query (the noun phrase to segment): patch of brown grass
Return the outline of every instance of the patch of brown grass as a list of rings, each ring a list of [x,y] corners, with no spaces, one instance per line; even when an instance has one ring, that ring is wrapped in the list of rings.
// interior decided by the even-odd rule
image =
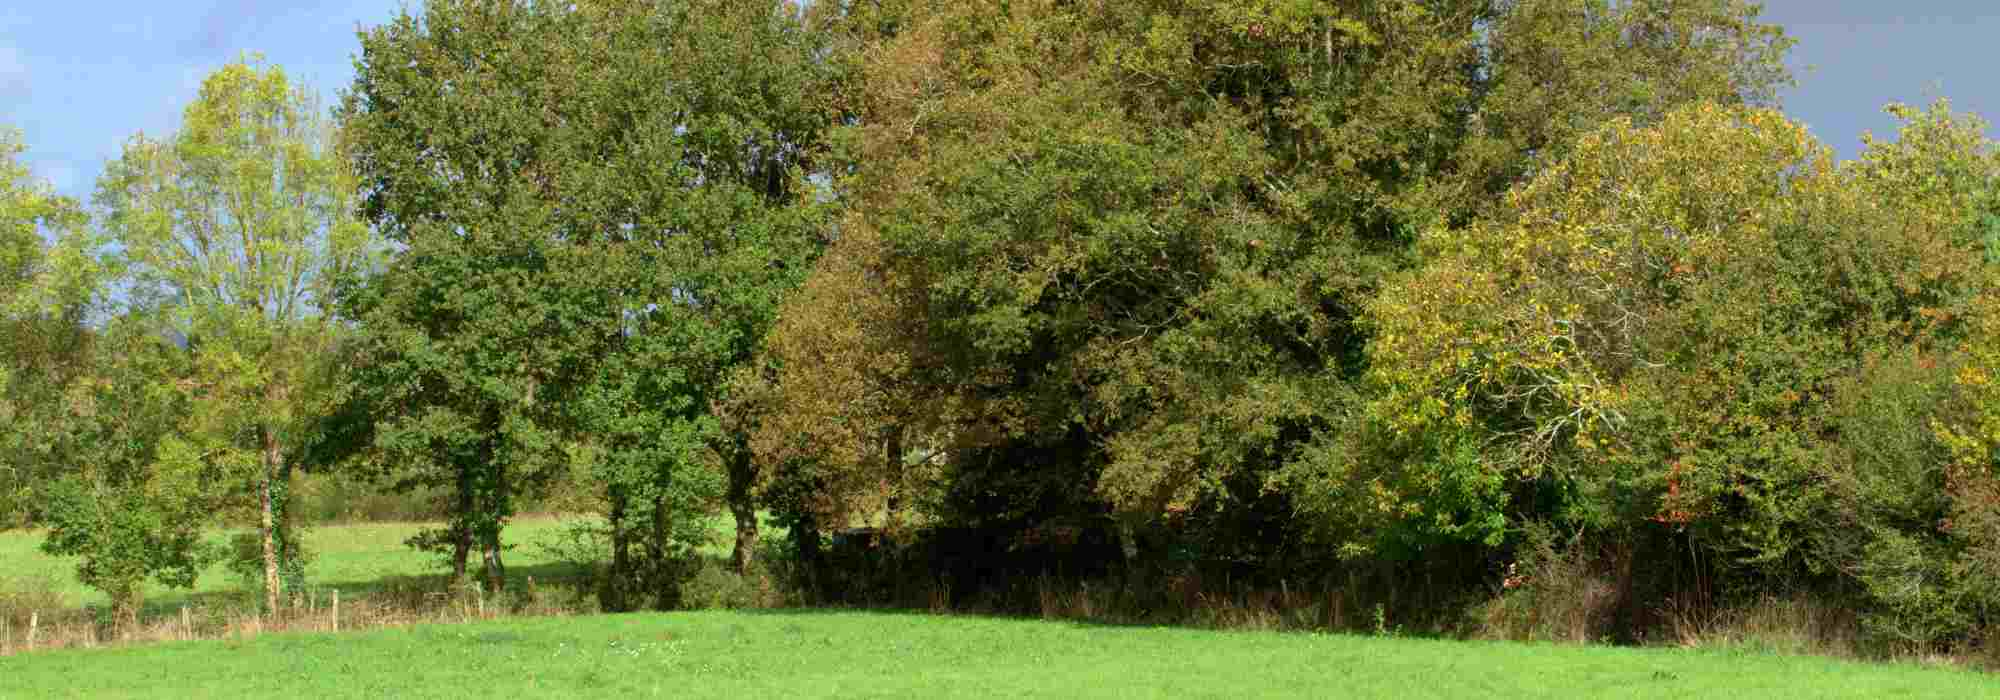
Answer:
[[[264,615],[248,597],[222,598],[168,610],[151,609],[134,624],[111,624],[100,610],[63,607],[60,597],[30,589],[23,593],[18,583],[0,598],[0,655],[57,648],[92,648],[111,645],[210,639],[242,640],[277,632],[332,632],[519,617],[563,616],[598,613],[596,598],[577,585],[544,585],[530,579],[518,587],[494,595],[475,583],[452,587],[440,578],[409,578],[389,582],[379,589],[362,594],[343,594],[334,590],[313,591],[274,615]]]

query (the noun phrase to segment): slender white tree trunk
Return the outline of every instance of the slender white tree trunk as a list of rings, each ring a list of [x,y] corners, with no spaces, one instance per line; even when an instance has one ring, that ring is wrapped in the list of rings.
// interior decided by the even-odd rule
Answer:
[[[263,473],[260,485],[262,550],[265,585],[265,600],[268,612],[273,615],[278,614],[280,582],[276,536],[276,522],[274,504],[274,489],[282,458],[275,434],[267,428],[260,430],[263,444]]]

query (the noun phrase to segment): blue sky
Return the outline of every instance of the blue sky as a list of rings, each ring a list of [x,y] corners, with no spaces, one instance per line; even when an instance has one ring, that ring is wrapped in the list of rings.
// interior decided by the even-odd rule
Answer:
[[[0,123],[11,123],[26,132],[30,168],[65,193],[86,198],[104,161],[116,155],[122,142],[134,132],[165,133],[173,128],[183,107],[208,72],[247,50],[259,51],[330,97],[350,79],[356,25],[381,23],[395,14],[403,0],[185,0],[173,2],[117,0],[18,0],[0,8]],[[2000,72],[1990,67],[2000,32],[2000,0],[1768,0],[1765,15],[1800,40],[1790,58],[1800,85],[1784,96],[1786,109],[1844,156],[1854,155],[1864,128],[1889,136],[1894,123],[1878,109],[1889,100],[1922,103],[1939,96],[1952,97],[1956,108],[2000,118]]]
[[[252,49],[321,91],[328,100],[352,77],[351,55],[357,51],[356,24],[378,24],[394,16],[402,0],[153,0],[0,0],[0,121],[23,130],[29,149],[26,158],[33,171],[67,194],[86,198],[104,161],[116,156],[126,138],[140,130],[160,135],[175,129],[181,111],[210,71]]]
[[[1857,154],[1864,129],[1884,137],[1894,136],[1895,122],[1879,109],[1890,100],[1923,105],[1939,97],[1950,97],[1954,110],[1975,112],[1993,121],[2000,121],[2000,72],[1995,71],[1996,48],[2000,48],[2000,0],[1766,0],[1765,20],[1781,25],[1797,40],[1788,62],[1799,85],[1782,97],[1787,113],[1810,126],[1815,135],[1847,157]]]

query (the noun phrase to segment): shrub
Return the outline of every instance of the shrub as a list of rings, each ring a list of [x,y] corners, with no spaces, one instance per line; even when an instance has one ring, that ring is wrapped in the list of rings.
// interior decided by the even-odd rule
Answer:
[[[1586,643],[1612,637],[1619,607],[1623,604],[1621,586],[1577,536],[1564,543],[1552,528],[1542,525],[1529,528],[1525,544],[1518,550],[1518,559],[1506,570],[1500,594],[1480,606],[1478,634],[1485,638],[1516,640],[1560,641]]]
[[[600,520],[592,518],[579,518],[564,521],[562,525],[536,543],[535,547],[547,557],[566,565],[587,581],[594,582],[602,577],[611,556],[611,546],[608,529]]]
[[[746,577],[732,570],[724,564],[716,561],[705,560],[699,564],[688,578],[680,583],[679,592],[681,606],[687,609],[735,609],[760,607],[766,597],[764,585],[754,576]]]
[[[306,523],[356,522],[419,522],[435,519],[440,512],[438,489],[422,486],[402,491],[382,487],[337,474],[307,474],[299,477],[290,505]]]

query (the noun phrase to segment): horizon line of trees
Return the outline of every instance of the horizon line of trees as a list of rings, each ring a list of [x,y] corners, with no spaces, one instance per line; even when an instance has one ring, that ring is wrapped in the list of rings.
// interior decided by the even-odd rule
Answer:
[[[145,578],[186,584],[211,557],[199,534],[222,518],[258,525],[236,554],[275,609],[303,583],[297,519],[287,501],[298,470],[331,472],[372,488],[437,494],[438,527],[414,540],[495,589],[506,584],[501,531],[525,502],[563,492],[604,516],[607,609],[668,607],[704,517],[726,509],[737,521],[733,566],[752,570],[759,510],[780,518],[805,569],[821,566],[823,535],[864,523],[904,539],[958,529],[1017,544],[1056,532],[1110,532],[1131,571],[1214,562],[1292,580],[1344,570],[1453,570],[1475,589],[1550,546],[1599,562],[1639,601],[1719,582],[1734,595],[1801,587],[1855,602],[1872,633],[1903,644],[1976,643],[1998,621],[2000,582],[2000,349],[2000,159],[1976,116],[1892,104],[1901,131],[1844,162],[1775,108],[1790,40],[1745,0],[1277,0],[1011,1],[433,0],[360,33],[355,78],[329,110],[262,61],[247,59],[211,75],[174,136],[131,139],[87,206],[53,194],[18,162],[19,139],[0,135],[0,323],[0,524],[34,523],[129,615]]]

